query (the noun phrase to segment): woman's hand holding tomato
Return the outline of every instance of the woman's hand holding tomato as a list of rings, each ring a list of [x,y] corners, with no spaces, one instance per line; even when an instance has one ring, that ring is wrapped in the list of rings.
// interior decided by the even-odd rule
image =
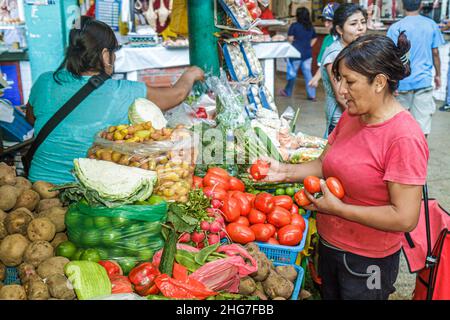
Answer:
[[[283,164],[269,157],[262,157],[256,161],[254,165],[249,169],[249,172],[254,179],[267,182],[278,182],[285,181],[287,177],[286,173],[283,169]],[[264,178],[256,172],[262,170]],[[258,162],[259,165],[254,167]],[[252,169],[253,166],[253,171]]]
[[[334,215],[340,215],[341,209],[344,204],[339,198],[332,193],[327,184],[324,180],[320,181],[321,190],[324,195],[319,198],[315,198],[307,191],[304,192],[307,198],[311,203],[310,205],[304,206],[304,209],[313,211],[317,211],[321,213],[326,213]]]

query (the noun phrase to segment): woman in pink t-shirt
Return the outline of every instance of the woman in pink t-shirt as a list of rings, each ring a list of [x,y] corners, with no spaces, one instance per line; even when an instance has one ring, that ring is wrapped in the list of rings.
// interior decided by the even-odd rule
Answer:
[[[396,99],[394,93],[400,80],[409,75],[410,71],[406,55],[410,45],[405,35],[401,33],[397,47],[389,37],[374,35],[362,36],[340,52],[333,65],[333,73],[339,83],[339,92],[346,100],[347,108],[334,131],[329,137],[328,144],[319,159],[300,165],[281,164],[272,160],[267,181],[302,181],[308,174],[326,178],[333,176],[341,180],[346,193],[342,201],[333,195],[322,180],[323,197],[316,199],[307,194],[312,204],[307,209],[317,211],[317,226],[320,237],[319,254],[319,274],[322,279],[321,293],[324,299],[387,299],[395,290],[394,285],[398,272],[402,233],[415,229],[418,220],[421,200],[421,190],[426,178],[429,152],[426,140],[418,124]]]

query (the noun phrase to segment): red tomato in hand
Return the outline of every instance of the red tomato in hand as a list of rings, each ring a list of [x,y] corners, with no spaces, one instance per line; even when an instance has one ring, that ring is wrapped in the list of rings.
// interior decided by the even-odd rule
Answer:
[[[245,195],[249,201],[250,204],[253,208],[255,200],[256,196],[255,194],[247,193],[245,193]]]
[[[215,186],[223,189],[228,191],[230,186],[229,183],[228,179],[221,176],[216,175],[211,173],[207,173],[203,179],[203,184],[206,186],[210,186],[214,187]]]
[[[326,179],[326,184],[327,186],[330,190],[332,194],[333,194],[340,199],[342,199],[343,198],[345,194],[344,189],[341,183],[337,178],[333,177],[330,177]]]
[[[255,224],[249,227],[252,229],[253,233],[254,231],[256,241],[266,242],[270,239],[273,234],[272,230],[269,226],[271,225],[267,224],[259,223],[260,224]]]
[[[265,223],[266,219],[267,218],[265,214],[255,209],[251,209],[251,210],[247,218],[252,225],[254,224],[258,224]]]
[[[255,235],[253,231],[250,227],[245,226],[245,225],[233,222],[234,223],[231,223],[226,226],[226,230],[232,241],[237,243],[244,244],[255,241]]]
[[[294,196],[294,198],[298,206],[302,207],[307,206],[311,204],[311,202],[307,197],[304,191],[304,189],[299,190]]]
[[[250,227],[250,223],[247,217],[241,215],[235,222],[235,223],[239,223],[244,225],[248,227],[249,225]]]
[[[228,196],[227,191],[221,188],[217,187],[214,187],[208,186],[203,188],[203,193],[208,197],[212,199],[216,199],[222,201],[224,201]]]
[[[231,177],[229,180],[229,188],[230,190],[234,190],[243,192],[245,191],[245,187],[244,183],[240,180],[234,177]]]
[[[242,216],[246,216],[250,213],[251,209],[251,206],[246,196],[243,192],[238,191],[234,191],[230,196],[238,201],[240,207],[240,211]]]
[[[261,160],[257,160],[250,168],[250,173],[252,177],[256,180],[260,180],[266,177],[268,173],[270,165],[270,164],[266,162]]]
[[[258,210],[266,214],[270,212],[273,207],[272,198],[274,197],[270,194],[265,192],[256,195],[254,207]]]
[[[210,168],[207,170],[207,174],[210,173],[228,180],[230,177],[230,176],[227,170],[224,169],[219,167],[212,167],[214,168]]]
[[[291,197],[286,195],[281,195],[277,196],[274,196],[272,200],[274,206],[279,206],[284,208],[287,210],[291,210],[293,203],[293,201]]]
[[[314,194],[318,192],[321,192],[320,181],[320,180],[318,177],[314,176],[308,176],[303,180],[304,187],[310,194]]]
[[[282,227],[291,223],[291,215],[289,211],[281,207],[277,206],[276,205],[268,215],[267,220],[270,224],[271,224],[278,228]]]
[[[301,226],[293,225],[290,224],[283,227],[278,230],[278,240],[281,245],[291,246],[295,246],[299,244],[301,242],[302,238],[302,231],[300,227]]]
[[[202,178],[197,176],[193,176],[193,188],[203,188],[203,180]]]
[[[236,198],[229,197],[223,201],[222,211],[224,215],[225,220],[228,222],[233,222],[237,220],[241,214],[240,206],[238,200],[234,199]]]
[[[303,217],[301,215],[297,214],[292,214],[291,217],[291,225],[295,225],[299,226],[302,230],[303,233],[306,227],[305,221]]]
[[[299,214],[299,209],[297,205],[295,204],[293,204],[290,211],[292,215],[293,214]]]

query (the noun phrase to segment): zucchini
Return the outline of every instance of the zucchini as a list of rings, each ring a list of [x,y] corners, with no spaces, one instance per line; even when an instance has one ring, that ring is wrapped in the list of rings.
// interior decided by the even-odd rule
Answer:
[[[173,267],[176,253],[177,235],[175,231],[176,230],[170,229],[169,234],[164,246],[163,253],[161,257],[161,261],[160,264],[159,269],[162,274],[166,274],[170,277],[172,277]]]

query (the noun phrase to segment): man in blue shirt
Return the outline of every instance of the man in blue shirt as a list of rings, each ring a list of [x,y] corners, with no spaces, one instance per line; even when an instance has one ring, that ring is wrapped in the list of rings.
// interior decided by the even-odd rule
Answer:
[[[388,31],[387,36],[396,42],[401,31],[405,31],[407,37],[411,43],[411,48],[409,54],[409,58],[411,70],[411,75],[400,81],[398,90],[399,94],[398,99],[401,104],[410,111],[421,127],[426,136],[431,132],[431,118],[436,108],[433,98],[432,71],[434,65],[435,71],[435,75],[434,79],[435,87],[439,88],[441,84],[440,65],[440,61],[438,47],[444,44],[444,40],[437,24],[431,19],[420,15],[421,5],[421,0],[402,0],[405,13],[405,17],[401,20],[391,26]]]

